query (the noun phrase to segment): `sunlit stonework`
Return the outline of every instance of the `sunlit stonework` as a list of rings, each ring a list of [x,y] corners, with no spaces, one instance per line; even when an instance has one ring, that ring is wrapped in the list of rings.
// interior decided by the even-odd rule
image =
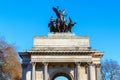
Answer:
[[[100,71],[101,69],[101,65],[100,61],[102,56],[103,56],[103,53],[98,50],[93,49],[92,50],[90,46],[89,37],[87,36],[77,36],[73,33],[67,33],[69,32],[62,33],[64,32],[59,32],[57,33],[50,33],[46,36],[35,36],[33,46],[31,50],[26,50],[22,52],[19,53],[21,58],[22,58],[22,80],[53,80],[57,77],[60,76],[64,76],[68,78],[68,80],[100,80],[101,75]]]

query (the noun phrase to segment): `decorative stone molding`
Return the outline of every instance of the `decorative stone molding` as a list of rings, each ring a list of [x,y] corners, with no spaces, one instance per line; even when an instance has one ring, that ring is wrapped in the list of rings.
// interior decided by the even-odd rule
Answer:
[[[101,68],[101,64],[95,64],[96,68]]]
[[[47,66],[48,64],[48,62],[43,62],[42,61],[43,65]]]
[[[49,59],[50,58],[44,59],[36,58],[32,58],[31,61],[34,62],[47,62],[45,61],[50,62],[91,62],[92,61],[91,58],[87,58],[79,59],[68,59],[64,58],[52,59],[53,58]]]
[[[82,64],[79,62],[75,62],[76,66],[80,66]]]
[[[89,51],[90,49],[90,47],[38,47],[40,46],[36,47],[38,46],[32,48],[34,49],[31,50],[36,51]]]
[[[83,67],[86,67],[87,66],[87,62],[81,62],[81,64],[79,64]]]
[[[29,62],[33,65],[31,66],[35,66],[36,64],[36,62]]]

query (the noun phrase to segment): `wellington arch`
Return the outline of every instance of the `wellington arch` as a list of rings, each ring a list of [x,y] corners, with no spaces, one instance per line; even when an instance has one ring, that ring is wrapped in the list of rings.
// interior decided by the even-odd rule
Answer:
[[[101,80],[101,58],[103,55],[103,53],[98,50],[94,49],[91,48],[89,38],[88,36],[78,36],[71,32],[71,27],[75,24],[69,16],[69,23],[64,23],[65,20],[61,19],[65,16],[59,14],[64,13],[62,12],[57,12],[60,11],[56,8],[53,8],[54,12],[55,10],[56,15],[58,15],[56,20],[52,17],[50,20],[49,26],[50,28],[50,32],[48,35],[44,36],[35,36],[33,40],[33,45],[32,49],[28,50],[24,50],[23,52],[19,52],[19,54],[22,59],[22,80],[55,80],[56,77],[60,76],[64,76],[69,80]],[[62,10],[65,11],[65,10],[66,9]],[[56,23],[54,22],[57,21]]]

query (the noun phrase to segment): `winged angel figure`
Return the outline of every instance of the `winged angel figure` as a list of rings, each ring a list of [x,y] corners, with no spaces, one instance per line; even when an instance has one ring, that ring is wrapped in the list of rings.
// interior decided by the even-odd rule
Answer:
[[[53,11],[55,12],[57,17],[59,18],[57,19],[61,19],[59,20],[63,22],[64,20],[64,14],[66,10],[66,9],[61,10],[63,11],[59,10],[58,9],[58,8],[53,7]]]

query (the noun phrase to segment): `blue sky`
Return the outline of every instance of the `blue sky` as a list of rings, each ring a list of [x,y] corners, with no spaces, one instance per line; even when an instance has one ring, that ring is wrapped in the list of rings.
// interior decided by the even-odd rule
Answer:
[[[60,6],[60,10],[61,9],[67,8],[65,9],[67,10],[65,14],[72,17],[72,18],[77,24],[74,26],[72,31],[78,36],[89,36],[90,38],[90,44],[93,50],[94,49],[98,49],[103,52],[105,53],[103,59],[112,59],[118,61],[120,65],[120,61],[120,15],[120,1],[118,0],[0,0],[0,35],[4,36],[6,41],[17,46],[18,50],[18,51],[22,51],[26,49],[31,49],[32,47],[33,41],[33,37],[36,35],[47,35],[49,32],[48,23],[51,16],[54,16],[55,18],[55,14],[52,10],[52,7],[55,6]]]
[[[69,80],[67,78],[63,76],[58,76],[60,77],[55,78],[55,80]]]

